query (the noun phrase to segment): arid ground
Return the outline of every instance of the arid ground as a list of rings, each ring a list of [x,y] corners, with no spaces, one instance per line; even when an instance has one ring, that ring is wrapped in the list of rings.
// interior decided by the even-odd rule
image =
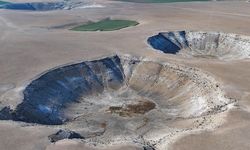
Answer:
[[[179,72],[185,74],[181,78],[185,79],[185,87],[189,87],[189,83],[192,84],[190,92],[193,93],[204,88],[199,85],[205,80],[209,83],[205,85],[213,90],[208,95],[216,93],[229,101],[225,110],[220,109],[209,111],[204,116],[200,115],[185,116],[186,109],[173,119],[165,122],[156,119],[152,123],[145,127],[145,137],[138,131],[140,137],[139,141],[115,139],[112,134],[123,136],[120,126],[111,126],[114,128],[107,130],[108,135],[100,135],[100,139],[93,136],[89,139],[65,139],[52,143],[48,137],[60,130],[68,127],[72,130],[81,128],[73,125],[50,125],[14,120],[0,120],[0,150],[77,150],[116,149],[133,150],[137,149],[176,150],[245,150],[250,149],[249,139],[250,135],[250,59],[222,60],[211,58],[187,58],[179,55],[165,54],[155,50],[147,43],[147,38],[160,32],[190,30],[199,31],[215,31],[250,36],[250,3],[245,1],[221,1],[153,4],[124,2],[101,0],[97,0],[91,3],[102,7],[77,8],[69,10],[37,11],[21,11],[0,9],[0,109],[7,107],[14,110],[23,100],[23,92],[28,84],[45,72],[54,68],[78,62],[97,60],[115,55],[135,57],[131,60],[150,61],[160,64],[168,63],[165,67],[178,71],[171,74],[172,79],[179,79]],[[137,21],[139,25],[130,27],[115,31],[105,31],[85,32],[68,30],[73,27],[91,21],[98,21],[106,18],[132,20]],[[149,65],[144,68],[135,70],[134,76],[143,76],[146,71],[150,76],[157,67]],[[135,131],[133,121],[130,126],[126,126],[126,139]],[[147,90],[156,90],[163,92],[166,85]],[[101,128],[109,128],[109,122],[103,121],[107,124],[100,124]],[[134,88],[143,88],[144,84],[139,82]],[[119,112],[125,110],[125,117],[130,109],[119,108]],[[190,94],[186,93],[178,98],[185,99]],[[191,80],[191,75],[198,75],[197,80]],[[139,110],[139,117],[144,115],[144,111]],[[206,97],[208,101],[216,102],[216,97],[214,101]],[[16,0],[17,3],[25,0]],[[151,116],[150,111],[147,115]],[[133,84],[132,80],[129,85]]]

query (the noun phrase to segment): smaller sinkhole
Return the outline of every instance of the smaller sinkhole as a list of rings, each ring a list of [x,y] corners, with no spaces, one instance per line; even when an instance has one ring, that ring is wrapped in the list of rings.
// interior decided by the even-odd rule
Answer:
[[[167,54],[177,54],[184,57],[191,58],[199,57],[200,58],[205,58],[225,60],[233,60],[249,58],[250,56],[250,37],[242,35],[218,32],[214,32],[192,31],[172,31],[168,32],[161,32],[158,34],[148,38],[147,42],[153,48]]]

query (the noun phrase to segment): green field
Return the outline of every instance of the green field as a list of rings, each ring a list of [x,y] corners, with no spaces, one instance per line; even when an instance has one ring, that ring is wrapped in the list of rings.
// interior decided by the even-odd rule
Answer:
[[[210,0],[116,0],[119,1],[128,2],[143,3],[165,3],[180,2],[185,2],[200,1],[212,1]]]
[[[139,23],[135,21],[125,20],[116,20],[107,19],[96,22],[90,22],[86,24],[81,25],[73,28],[70,30],[77,31],[110,31],[117,30],[131,26],[135,26],[139,24]]]

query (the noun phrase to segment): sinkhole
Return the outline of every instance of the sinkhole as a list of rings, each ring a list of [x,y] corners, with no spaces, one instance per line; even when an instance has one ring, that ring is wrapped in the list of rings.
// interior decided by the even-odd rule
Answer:
[[[65,5],[64,6],[64,2],[29,2],[31,3],[27,2],[29,3],[8,3],[2,6],[1,8],[6,9],[19,10],[36,11],[47,11],[51,10],[64,9]]]
[[[1,5],[0,8],[1,9],[19,10],[30,11],[48,11],[64,9],[71,10],[69,9],[84,7],[86,5],[90,5],[84,2],[80,2],[62,1],[56,1],[54,2],[29,2],[17,3],[13,3],[7,2]]]
[[[161,32],[158,34],[148,38],[148,43],[155,49],[163,52],[169,54],[177,54],[186,57],[191,58],[195,57],[210,58],[224,60],[234,60],[248,58],[250,57],[250,37],[242,35],[233,34],[218,32],[214,32],[192,31],[174,31],[172,32]]]
[[[225,98],[217,82],[212,78],[196,69],[175,64],[131,56],[125,55],[120,56],[116,55],[89,61],[85,61],[52,69],[44,73],[29,83],[23,92],[23,101],[13,110],[8,107],[3,108],[0,112],[0,119],[5,120],[11,120],[50,125],[61,125],[67,123],[78,123],[82,125],[81,121],[89,117],[95,120],[101,119],[112,120],[112,125],[119,124],[119,127],[126,126],[127,121],[139,118],[146,118],[154,120],[158,120],[180,118],[189,118],[212,114],[222,111],[222,108],[228,104],[229,100]],[[156,123],[159,121],[152,121]]]

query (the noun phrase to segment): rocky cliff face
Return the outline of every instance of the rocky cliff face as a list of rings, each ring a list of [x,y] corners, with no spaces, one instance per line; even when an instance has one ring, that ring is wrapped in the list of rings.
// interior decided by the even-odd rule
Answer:
[[[77,64],[72,65],[59,68],[48,72],[32,82],[24,91],[24,102],[17,107],[15,119],[24,121],[28,122],[32,122],[44,124],[61,124],[67,120],[63,114],[62,110],[66,108],[70,103],[79,103],[79,99],[90,96],[94,96],[100,94],[105,90],[111,91],[119,89],[123,84],[124,78],[122,67],[120,63],[120,59],[116,56],[117,57],[106,58],[101,60],[88,62],[84,62]]]
[[[154,36],[148,38],[148,42],[153,48],[164,52],[165,53],[182,55],[182,56],[191,58],[192,57],[196,57],[215,58],[225,60],[231,60],[249,58],[250,56],[250,37],[240,35],[223,33],[219,32],[185,31],[176,31],[174,32],[164,32]]]

